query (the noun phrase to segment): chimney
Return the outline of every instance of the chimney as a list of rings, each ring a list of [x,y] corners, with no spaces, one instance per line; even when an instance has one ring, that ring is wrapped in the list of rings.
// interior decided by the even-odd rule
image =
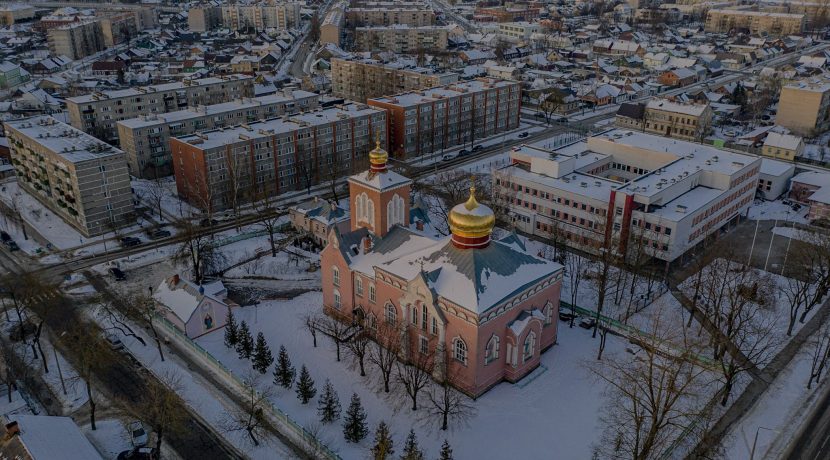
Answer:
[[[424,225],[423,221],[419,220],[417,220],[416,223],[416,229],[419,231],[423,231],[424,229]]]
[[[17,421],[12,421],[5,425],[6,433],[3,440],[9,440],[20,433],[20,429]]]
[[[180,280],[180,278],[178,274],[174,274],[172,279],[173,287],[177,286],[179,284]]]
[[[364,238],[364,254],[369,252],[372,248],[372,242],[371,237],[367,236],[365,237]]]

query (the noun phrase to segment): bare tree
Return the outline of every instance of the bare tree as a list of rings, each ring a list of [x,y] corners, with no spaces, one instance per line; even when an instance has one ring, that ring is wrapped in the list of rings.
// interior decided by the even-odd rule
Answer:
[[[303,318],[303,323],[304,327],[311,335],[313,339],[313,347],[317,348],[317,343],[318,321],[320,320],[320,316],[316,314],[305,314]]]
[[[75,334],[65,341],[72,355],[73,363],[77,376],[84,384],[88,400],[90,415],[90,422],[92,430],[96,430],[96,411],[97,407],[96,394],[93,390],[93,380],[99,371],[107,368],[115,359],[112,349],[97,335],[98,328],[93,323],[87,324],[76,324]]]
[[[349,320],[338,312],[331,311],[326,315],[321,315],[316,319],[315,324],[316,330],[327,337],[329,337],[335,345],[336,351],[336,359],[339,363],[341,359],[341,347],[349,341],[356,330]]]
[[[244,401],[233,409],[222,423],[224,429],[230,432],[243,431],[248,435],[249,439],[254,446],[259,446],[271,427],[264,412],[268,404],[269,399],[273,394],[273,387],[267,384],[262,391],[258,391],[260,375],[254,371],[250,371],[244,380]]]
[[[565,269],[567,273],[569,286],[571,294],[570,299],[570,305],[576,305],[579,294],[579,289],[583,279],[590,265],[590,261],[583,257],[574,253],[570,253],[566,255],[565,264]],[[570,327],[573,327],[575,315],[571,315]]]
[[[353,362],[359,369],[361,377],[366,376],[365,363],[368,356],[371,345],[371,340],[369,331],[361,329],[355,332],[352,338],[346,344],[346,349],[351,357],[353,358]]]
[[[445,375],[441,381],[430,385],[426,392],[429,403],[423,421],[427,425],[434,426],[443,431],[462,425],[466,426],[477,413],[475,406],[470,398],[455,388],[451,376]]]
[[[614,288],[614,281],[611,275],[612,268],[617,259],[613,242],[609,242],[602,247],[597,258],[591,262],[591,268],[588,279],[597,294],[595,321],[593,329],[592,337],[596,337],[598,330],[599,324],[608,294],[612,292]]]
[[[409,397],[412,404],[411,408],[414,412],[418,410],[418,396],[420,392],[432,382],[432,372],[435,365],[434,354],[434,344],[430,343],[426,348],[417,350],[410,353],[410,363],[406,364],[399,361],[396,366],[397,372],[397,379]]]
[[[158,178],[150,181],[149,182],[143,196],[151,203],[153,207],[158,213],[159,220],[163,220],[163,211],[162,206],[164,199],[168,193],[162,181]]]
[[[601,422],[603,429],[602,436],[595,446],[595,457],[602,458],[644,460],[656,458],[682,433],[693,428],[700,417],[704,415],[705,403],[706,369],[696,364],[696,354],[699,347],[685,336],[685,329],[672,326],[667,314],[660,309],[655,309],[649,322],[648,334],[643,334],[638,340],[639,347],[635,357],[617,354],[611,359],[595,361],[588,365],[590,370],[606,387],[605,402]],[[677,350],[676,343],[685,344],[675,353],[669,354],[664,350]]]
[[[130,401],[122,401],[120,405],[133,417],[144,422],[151,427],[155,435],[155,450],[157,459],[161,451],[161,447],[166,437],[172,434],[183,434],[187,429],[187,411],[178,395],[185,388],[181,381],[181,376],[174,372],[167,372],[158,379],[147,379],[148,388],[137,405]]]
[[[813,383],[820,384],[822,375],[830,358],[830,323],[824,323],[812,339],[811,364],[810,374],[807,385],[807,390],[811,389]]]
[[[277,242],[275,236],[278,232],[282,215],[277,211],[277,207],[273,200],[271,191],[266,189],[260,195],[260,199],[253,201],[253,207],[259,219],[259,225],[263,227],[268,234],[272,257],[276,257],[278,250]]]
[[[551,123],[554,115],[558,112],[565,103],[566,95],[561,89],[554,87],[551,88],[540,96],[539,108],[544,115],[547,125]]]
[[[185,219],[178,223],[180,230],[179,235],[183,241],[171,258],[175,264],[189,266],[195,282],[200,285],[205,277],[211,273],[218,270],[224,265],[226,258],[216,245],[212,235],[204,231],[191,222]]]
[[[401,327],[397,322],[380,321],[374,334],[375,346],[371,347],[368,357],[369,361],[377,368],[384,392],[389,393],[393,370],[398,358],[398,354],[401,349]]]

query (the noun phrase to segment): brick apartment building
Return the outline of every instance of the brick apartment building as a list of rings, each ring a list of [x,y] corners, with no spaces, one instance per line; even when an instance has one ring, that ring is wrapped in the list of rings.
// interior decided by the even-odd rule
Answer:
[[[520,123],[521,83],[513,81],[484,78],[445,86],[403,93],[392,96],[369,99],[368,105],[389,110],[390,153],[399,158],[409,158],[440,151],[458,145],[469,144],[471,149],[477,141],[518,128]]]
[[[450,26],[427,26],[415,27],[404,25],[357,27],[354,33],[356,50],[377,52],[384,51],[396,53],[413,53],[421,50],[430,51],[441,51],[447,49]]]
[[[336,96],[355,101],[365,102],[369,99],[412,90],[417,90],[450,84],[458,81],[458,74],[451,72],[438,73],[429,68],[408,67],[395,62],[387,63],[372,59],[349,59],[331,58],[331,73],[332,91]]]

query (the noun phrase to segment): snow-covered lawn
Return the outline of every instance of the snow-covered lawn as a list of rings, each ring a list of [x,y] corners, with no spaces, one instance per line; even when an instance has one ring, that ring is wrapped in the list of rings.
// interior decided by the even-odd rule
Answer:
[[[414,428],[428,458],[435,458],[445,437],[450,441],[456,459],[511,458],[519,445],[524,458],[591,458],[593,441],[598,439],[603,387],[585,371],[584,363],[594,359],[598,342],[591,339],[590,332],[577,327],[572,329],[560,322],[558,344],[542,354],[542,371],[534,380],[517,384],[501,383],[473,403],[478,413],[468,421],[470,425],[445,433],[426,427],[421,421],[423,414],[416,414],[405,408],[395,412],[369,382],[350,369],[347,362],[336,363],[333,345],[323,337],[318,348],[313,348],[311,336],[303,329],[302,317],[306,312],[320,311],[321,292],[310,292],[288,301],[269,301],[261,303],[257,309],[248,307],[237,310],[237,321],[247,321],[253,334],[263,332],[275,356],[280,344],[285,346],[298,372],[302,364],[307,366],[319,392],[326,379],[330,379],[338,393],[344,411],[352,392],[358,393],[368,414],[368,424],[372,431],[381,419],[390,424],[396,446],[400,446],[410,428]],[[250,368],[250,362],[239,359],[234,351],[226,348],[223,343],[223,331],[218,331],[199,338],[197,342],[237,375],[242,377]],[[357,445],[345,443],[340,422],[321,428],[321,439],[347,459],[367,457],[372,436]],[[305,426],[317,425],[316,399],[308,405],[301,405],[293,389],[280,391],[274,399],[275,404]],[[625,341],[609,336],[606,353],[621,352],[625,347]],[[266,383],[272,386],[270,373],[265,376]]]
[[[793,210],[791,205],[784,204],[782,200],[776,200],[774,201],[768,201],[756,202],[750,206],[748,216],[751,220],[778,220],[808,224],[806,217],[809,208],[806,206],[797,211]]]
[[[91,425],[87,424],[80,427],[82,431],[102,456],[106,459],[115,459],[122,452],[132,448],[130,436],[123,423],[117,419],[104,419],[96,421],[96,430],[91,430]]]
[[[772,231],[775,235],[779,235],[788,238],[810,243],[815,242],[817,238],[827,237],[815,233],[792,227],[774,227]]]
[[[154,180],[132,178],[131,185],[136,195],[141,201],[143,205],[147,207],[152,218],[158,220],[158,212],[156,198],[159,194],[161,197],[161,204],[164,220],[168,220],[174,218],[198,216],[202,213],[199,209],[195,208],[178,198],[175,180],[173,176],[162,178],[157,182]]]
[[[270,246],[266,246],[266,255],[225,272],[225,277],[242,278],[269,278],[285,280],[296,280],[319,279],[319,275],[314,275],[309,268],[319,263],[319,255],[290,246],[277,253],[276,257],[271,257]]]

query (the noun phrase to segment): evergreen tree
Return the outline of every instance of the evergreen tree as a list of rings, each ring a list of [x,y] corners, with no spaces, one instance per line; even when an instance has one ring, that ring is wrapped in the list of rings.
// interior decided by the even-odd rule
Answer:
[[[268,369],[274,361],[270,348],[268,346],[263,333],[259,332],[257,336],[253,354],[253,368],[262,374],[266,373]]]
[[[400,458],[402,460],[424,460],[424,455],[422,451],[419,447],[417,442],[417,438],[413,429],[411,429],[409,434],[405,442],[404,448],[402,454]]]
[[[274,371],[274,383],[285,388],[290,388],[293,383],[295,375],[295,370],[291,363],[286,350],[284,346],[281,346],[278,353],[277,364]]]
[[[388,460],[394,453],[393,443],[394,444],[387,425],[384,421],[381,421],[376,429],[374,445],[371,449],[372,457],[375,460]]]
[[[445,439],[442,445],[440,453],[439,460],[453,460],[452,448],[450,446],[447,440]]]
[[[357,443],[364,439],[368,433],[368,429],[366,425],[366,413],[362,406],[359,396],[354,393],[344,419],[344,437],[347,442]]]
[[[302,404],[306,404],[316,395],[316,390],[314,386],[314,382],[309,373],[305,365],[301,367],[300,375],[297,383],[296,392],[299,400],[301,400]]]
[[[318,401],[318,414],[322,423],[330,423],[339,418],[341,410],[341,407],[338,396],[336,392],[328,379],[327,379],[322,393]]]
[[[224,343],[227,348],[235,347],[238,341],[238,327],[237,325],[231,309],[229,309],[227,317],[227,322],[225,327],[224,338]]]
[[[236,350],[239,354],[240,358],[250,359],[253,351],[254,346],[253,337],[252,337],[248,326],[246,322],[242,320],[238,332],[238,341],[236,345]]]

